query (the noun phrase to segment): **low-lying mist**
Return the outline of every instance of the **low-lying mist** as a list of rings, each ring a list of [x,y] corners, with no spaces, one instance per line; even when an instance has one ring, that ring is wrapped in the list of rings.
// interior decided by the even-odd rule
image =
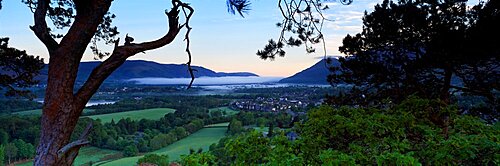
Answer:
[[[193,85],[213,85],[236,84],[242,84],[263,83],[271,83],[279,81],[282,77],[258,77],[252,76],[248,77],[233,76],[229,77],[200,77],[195,79]],[[185,84],[189,84],[191,78],[133,78],[126,81],[136,82],[137,84],[156,85],[168,85]]]

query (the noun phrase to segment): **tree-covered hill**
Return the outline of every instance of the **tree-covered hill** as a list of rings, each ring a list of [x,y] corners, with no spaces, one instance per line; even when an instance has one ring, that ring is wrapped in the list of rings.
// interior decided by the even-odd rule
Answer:
[[[327,77],[330,73],[328,67],[333,65],[338,67],[341,64],[335,58],[331,58],[331,63],[327,63],[327,60],[323,59],[318,62],[312,66],[302,71],[297,73],[292,76],[285,78],[279,81],[281,83],[289,83],[310,84],[328,84]]]
[[[165,78],[190,78],[187,65],[183,64],[163,64],[155,62],[150,61],[138,60],[131,60],[127,61],[108,77],[105,81],[112,82],[121,81],[130,79],[135,78],[156,77]],[[213,77],[236,76],[259,76],[255,74],[247,72],[238,72],[232,73],[218,72],[205,68],[201,66],[192,66],[192,68],[197,71],[194,73],[196,77]],[[82,82],[87,78],[95,67],[101,63],[97,61],[93,61],[91,62],[81,62],[78,71],[77,81]],[[47,76],[48,70],[48,65],[46,65],[41,72],[40,80],[45,81]]]

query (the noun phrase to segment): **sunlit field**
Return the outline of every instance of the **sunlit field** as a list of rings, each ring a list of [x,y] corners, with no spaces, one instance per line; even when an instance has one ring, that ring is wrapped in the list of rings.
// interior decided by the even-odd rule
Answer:
[[[93,119],[99,119],[104,123],[110,122],[113,120],[116,122],[122,119],[130,118],[132,120],[138,120],[142,119],[157,120],[161,118],[166,114],[175,112],[175,110],[174,109],[166,108],[156,108],[152,109],[148,109],[132,111],[114,113],[98,115],[91,116],[87,116]]]

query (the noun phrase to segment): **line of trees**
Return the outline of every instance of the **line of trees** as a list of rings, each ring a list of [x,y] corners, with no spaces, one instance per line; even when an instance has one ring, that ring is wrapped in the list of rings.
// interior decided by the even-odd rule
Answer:
[[[36,109],[40,109],[42,108],[42,104],[38,102],[25,100],[7,99],[0,99],[0,114],[9,114],[15,112],[30,110]]]
[[[5,163],[10,164],[15,161],[26,159],[30,159],[34,157],[35,153],[35,148],[33,144],[29,143],[26,142],[20,139],[16,139],[9,143],[4,143],[0,144],[0,165],[4,164]]]
[[[89,109],[93,109],[95,111],[83,114],[86,115],[93,115],[111,113],[128,111],[133,110],[138,110],[152,108],[170,108],[175,109],[178,111],[186,111],[193,112],[196,110],[203,112],[207,111],[207,108],[212,108],[224,106],[228,105],[230,99],[219,98],[216,96],[163,96],[159,97],[147,97],[139,99],[124,99],[112,104],[102,105],[97,105],[88,107]]]

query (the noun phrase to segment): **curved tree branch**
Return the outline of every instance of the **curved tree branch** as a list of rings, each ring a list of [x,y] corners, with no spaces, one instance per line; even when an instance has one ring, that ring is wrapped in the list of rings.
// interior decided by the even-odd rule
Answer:
[[[48,10],[50,4],[50,0],[40,0],[38,1],[37,2],[37,6],[34,15],[34,20],[35,24],[36,25],[30,26],[30,28],[35,34],[44,44],[50,52],[55,50],[59,45],[51,36],[45,19],[47,14],[47,10]]]
[[[75,46],[78,46],[76,50],[73,50],[73,52],[77,52],[73,55],[80,55],[73,58],[73,63],[79,63],[87,46],[91,41],[97,31],[98,27],[102,22],[104,17],[108,12],[111,5],[111,0],[74,0],[75,7],[77,14],[74,19],[73,23],[66,34],[61,40],[61,48],[75,48]],[[95,10],[88,10],[93,9]]]
[[[184,25],[179,25],[179,7],[184,7],[179,3],[174,3],[175,2],[180,2],[177,0],[172,0],[174,5],[170,12],[165,12],[167,16],[169,23],[169,29],[167,33],[162,37],[154,41],[139,43],[140,44],[130,43],[122,46],[118,46],[118,39],[115,44],[115,48],[113,52],[110,57],[97,66],[91,73],[89,77],[82,87],[78,91],[75,95],[76,101],[78,106],[83,108],[85,104],[92,96],[98,89],[99,87],[109,75],[125,62],[127,58],[132,56],[138,53],[154,49],[170,44],[175,38]],[[185,6],[187,4],[181,3]]]

